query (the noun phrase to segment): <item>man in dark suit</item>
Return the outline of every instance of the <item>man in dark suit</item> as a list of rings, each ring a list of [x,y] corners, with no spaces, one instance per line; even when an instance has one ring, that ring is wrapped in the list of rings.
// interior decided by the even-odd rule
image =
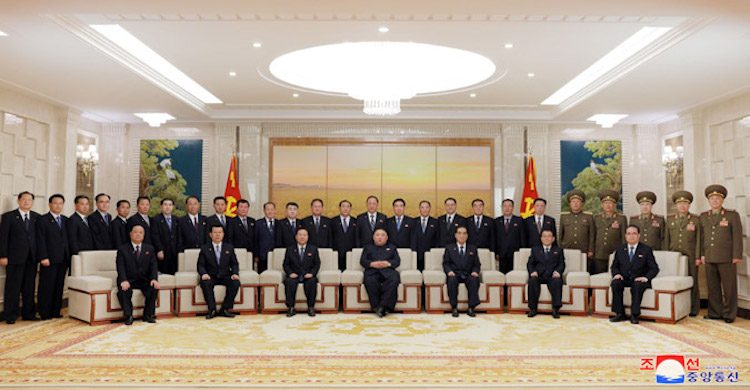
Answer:
[[[88,222],[95,250],[109,250],[115,248],[112,243],[112,239],[111,224],[112,220],[111,216],[108,212],[110,205],[110,199],[109,195],[102,193],[95,196],[96,211],[88,215]]]
[[[119,200],[117,203],[117,215],[112,222],[111,227],[112,240],[113,248],[118,248],[128,242],[129,242],[129,235],[127,231],[127,220],[129,216],[131,207],[129,201],[125,200]]]
[[[331,224],[331,219],[322,215],[324,205],[322,200],[316,198],[311,203],[311,207],[312,215],[307,217],[302,220],[302,225],[309,233],[309,243],[319,248],[332,248],[332,234],[333,228]]]
[[[20,298],[23,297],[23,304],[22,319],[29,321],[37,321],[34,295],[37,266],[37,244],[36,225],[40,216],[31,210],[35,196],[28,191],[20,192],[17,198],[18,208],[3,214],[0,223],[0,265],[6,266],[6,277],[4,293],[4,316],[8,324],[14,324],[17,318]]]
[[[468,232],[468,243],[480,248],[488,249],[494,253],[495,251],[495,229],[494,218],[484,215],[484,210],[485,206],[482,199],[476,199],[472,201],[473,216],[466,219],[466,224]]]
[[[267,264],[268,252],[272,251],[279,246],[278,230],[277,227],[279,223],[275,218],[275,204],[272,202],[267,202],[263,205],[264,209],[265,218],[259,219],[256,223],[255,229],[256,235],[256,244],[257,252],[255,256],[257,264],[257,272],[261,273],[267,269]]]
[[[229,226],[228,231],[231,237],[230,241],[235,248],[243,248],[256,255],[255,240],[255,226],[256,222],[254,218],[248,216],[249,208],[249,202],[244,199],[240,199],[237,203],[236,212],[237,210],[237,218],[230,218],[228,221]]]
[[[467,244],[468,234],[466,226],[459,226],[455,234],[456,242],[446,245],[443,258],[443,267],[447,277],[447,284],[449,300],[451,305],[453,318],[459,316],[457,307],[458,301],[458,292],[459,284],[462,283],[466,286],[468,293],[468,310],[467,314],[471,317],[475,317],[475,308],[480,302],[478,294],[479,286],[479,273],[481,270],[481,264],[478,255],[477,248],[474,244]]]
[[[457,205],[455,198],[449,197],[444,202],[446,213],[438,218],[438,222],[440,238],[440,247],[445,247],[449,244],[455,242],[455,233],[458,227],[462,226],[466,227],[466,219],[462,216],[456,213]]]
[[[350,214],[352,205],[350,201],[346,200],[341,200],[339,204],[340,215],[331,221],[332,227],[332,236],[333,248],[338,254],[338,265],[340,270],[344,271],[346,268],[346,254],[351,251],[356,245],[356,220]]]
[[[128,232],[132,226],[137,224],[143,226],[145,232],[144,239],[144,243],[152,245],[151,227],[153,224],[153,220],[148,214],[150,207],[150,199],[145,196],[139,196],[137,199],[137,213],[130,217],[127,222]]]
[[[198,259],[197,270],[200,276],[200,285],[209,310],[206,319],[212,319],[218,315],[231,318],[236,316],[229,312],[233,307],[235,297],[240,288],[239,273],[239,265],[232,244],[223,242],[224,230],[220,223],[210,226],[210,236],[211,242],[202,246]],[[217,285],[222,285],[226,287],[226,294],[220,309],[217,313],[213,288]]]
[[[295,304],[295,299],[299,284],[302,283],[307,301],[307,311],[309,316],[315,316],[315,311],[314,307],[317,295],[317,276],[321,264],[318,252],[318,248],[314,245],[308,243],[308,233],[306,229],[301,228],[296,231],[296,244],[286,249],[283,267],[287,277],[284,281],[286,297],[285,299],[288,310],[287,316],[290,317],[296,315]]]
[[[61,215],[64,204],[64,197],[60,194],[55,194],[49,197],[49,212],[39,218],[36,228],[38,247],[37,257],[40,263],[38,291],[37,289],[38,309],[42,321],[62,317],[61,313],[64,284],[70,259],[69,242],[67,236],[67,217]]]
[[[231,243],[231,233],[228,227],[230,223],[229,220],[232,218],[225,215],[227,206],[227,200],[222,196],[216,196],[213,201],[213,205],[215,212],[215,214],[207,217],[206,221],[209,228],[215,225],[221,225],[224,229],[225,232],[224,237],[224,242],[228,242]]]
[[[177,272],[178,248],[179,220],[172,215],[174,205],[174,201],[170,198],[163,198],[160,204],[162,213],[159,214],[152,218],[153,225],[151,231],[153,244],[157,255],[159,272],[172,275]]]
[[[202,247],[208,240],[208,234],[206,217],[200,214],[200,200],[195,196],[188,196],[186,200],[186,206],[188,213],[184,216],[179,218],[178,223],[182,228],[178,230],[178,249],[181,253],[186,249],[197,249]]]
[[[155,308],[159,286],[158,281],[158,269],[157,260],[153,246],[144,242],[145,228],[139,224],[132,224],[129,232],[130,242],[123,245],[118,249],[116,260],[118,296],[125,318],[125,325],[131,325],[133,321],[132,289],[140,289],[145,298],[142,321],[155,324]]]
[[[68,218],[68,237],[70,245],[71,255],[76,255],[81,251],[94,250],[94,242],[88,222],[87,215],[90,207],[89,198],[84,195],[77,195],[74,200],[75,204],[74,206],[76,211]]]
[[[386,224],[387,216],[384,214],[377,211],[379,206],[379,201],[377,197],[373,195],[369,195],[366,201],[367,212],[361,214],[357,216],[355,246],[359,248],[363,248],[367,245],[373,243],[373,235],[376,229],[386,229]]]
[[[556,238],[557,237],[556,224],[555,219],[544,214],[546,207],[546,200],[538,197],[534,202],[534,214],[524,220],[526,233],[526,239],[524,247],[531,248],[542,245],[541,242],[541,232],[546,229],[551,230]]]
[[[618,247],[615,252],[615,256],[611,268],[611,273],[613,277],[611,284],[612,292],[612,310],[616,315],[609,320],[613,322],[618,322],[625,319],[625,311],[623,301],[624,287],[630,287],[631,297],[631,323],[637,324],[640,313],[640,307],[643,294],[646,289],[651,287],[651,280],[658,274],[659,270],[651,247],[639,243],[640,237],[640,227],[631,224],[626,231],[626,243]]]
[[[505,199],[502,203],[502,209],[503,215],[499,217],[495,220],[496,244],[496,258],[499,262],[499,271],[506,274],[513,269],[513,259],[514,253],[522,247],[525,240],[525,232],[523,220],[520,216],[513,215],[514,203],[512,199]]]
[[[284,247],[284,248],[292,246],[296,243],[295,237],[297,229],[303,228],[302,221],[297,218],[298,209],[299,207],[297,203],[293,202],[286,203],[286,218],[279,220],[278,230],[277,235],[278,243],[277,247]]]
[[[386,220],[386,229],[389,239],[389,243],[395,244],[397,248],[412,248],[414,231],[416,228],[413,223],[412,218],[404,215],[406,206],[404,200],[400,198],[393,200],[394,216]]]
[[[431,210],[431,203],[426,200],[422,200],[419,205],[420,216],[413,219],[414,226],[413,243],[413,248],[417,253],[417,266],[420,271],[424,270],[425,264],[424,258],[425,252],[429,252],[433,248],[439,247],[439,231],[437,219],[430,216]]]
[[[382,318],[395,309],[400,281],[400,275],[397,269],[401,261],[395,245],[387,243],[388,237],[384,228],[377,228],[374,234],[372,244],[367,244],[362,252],[360,263],[365,270],[363,282],[369,297],[370,304],[377,316]]]
[[[541,290],[541,284],[546,284],[551,295],[552,299],[552,314],[553,318],[559,318],[559,310],[562,305],[562,277],[565,267],[565,261],[563,249],[554,244],[555,240],[553,232],[549,229],[542,230],[541,239],[542,245],[531,248],[531,252],[527,264],[527,268],[529,273],[528,292],[529,297],[528,300],[530,311],[527,317],[534,317],[537,313],[537,309],[539,297]]]

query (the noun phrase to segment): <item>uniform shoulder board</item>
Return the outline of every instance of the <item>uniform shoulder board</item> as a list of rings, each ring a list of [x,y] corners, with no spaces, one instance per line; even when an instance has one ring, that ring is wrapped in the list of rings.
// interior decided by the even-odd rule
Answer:
[[[723,209],[727,212],[734,213],[736,213],[736,210],[730,209]]]
[[[640,215],[633,215],[635,216],[631,216],[630,219],[636,219],[640,220]]]
[[[667,218],[671,218],[676,217],[676,214],[669,214],[668,213]]]
[[[588,215],[593,215],[593,213],[589,211],[584,211],[583,214]]]
[[[568,211],[564,211],[560,213],[562,214],[560,215],[567,215],[571,213]]]
[[[658,214],[654,214],[652,215],[656,218],[664,218],[664,217]]]
[[[701,215],[708,215],[709,213],[709,211],[705,211],[700,214]]]
[[[688,213],[694,217],[699,217],[699,215],[692,213]]]

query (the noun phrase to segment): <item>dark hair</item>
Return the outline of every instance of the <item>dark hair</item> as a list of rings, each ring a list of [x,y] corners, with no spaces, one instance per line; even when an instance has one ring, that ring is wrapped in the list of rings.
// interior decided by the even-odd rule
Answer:
[[[351,208],[352,204],[350,201],[349,201],[345,199],[339,202],[339,207],[341,207],[343,203],[348,203]]]
[[[381,227],[378,228],[377,227],[373,233],[373,235],[378,231],[382,231],[387,234],[387,230],[385,228]]]
[[[456,228],[456,232],[460,231],[458,230],[460,229],[464,229],[468,234],[468,230],[466,226],[459,226]]]
[[[87,199],[85,200],[90,201],[90,199],[85,195],[77,195],[74,199],[74,204],[78,204],[79,200],[83,199]]]
[[[312,200],[310,204],[311,206],[316,202],[320,202],[322,207],[324,204],[323,200],[318,198],[316,198]]]
[[[213,203],[215,203],[219,200],[223,200],[225,204],[226,202],[227,204],[227,201],[225,197],[221,196],[218,196],[213,199]]]
[[[160,205],[163,205],[165,201],[170,201],[174,206],[174,202],[175,203],[173,199],[166,197],[168,198],[164,198],[160,201]]]
[[[299,208],[299,205],[295,202],[288,202],[285,206],[286,210],[287,209],[291,206],[293,206]]]
[[[191,195],[187,197],[185,202],[187,205],[187,203],[191,198],[196,200],[199,204],[200,203],[200,199],[197,196]]]
[[[95,201],[98,202],[99,197],[104,196],[105,196],[109,199],[111,200],[111,197],[108,195],[104,193],[100,193],[95,196]]]
[[[546,227],[541,230],[540,236],[541,238],[541,234],[542,234],[547,231],[551,233],[554,238],[555,236],[555,235],[554,231],[550,228],[549,228]]]
[[[136,223],[137,224],[133,224],[128,228],[128,232],[132,232],[133,229],[137,227],[141,227],[144,231],[145,234],[145,227],[143,225]]]
[[[264,211],[266,207],[266,206],[271,205],[273,205],[275,209],[276,206],[275,203],[269,201],[269,202],[264,203],[263,206]]]
[[[627,229],[632,227],[636,229],[639,234],[640,234],[641,231],[639,226],[634,224],[631,224],[627,226],[626,230],[627,232]]]
[[[215,223],[210,226],[210,232],[213,232],[213,229],[217,227],[222,229],[222,232],[224,232],[224,228],[221,224]]]
[[[116,207],[118,208],[124,203],[128,203],[126,204],[130,205],[130,202],[127,200],[120,200],[116,203]]]
[[[369,195],[366,200],[367,203],[370,199],[375,199],[377,203],[378,202],[379,204],[379,200],[377,196],[373,195]]]
[[[406,206],[406,204],[405,200],[401,198],[398,198],[396,199],[392,202],[392,204],[394,207],[397,202],[402,202],[403,205]]]
[[[475,199],[471,202],[472,206],[473,206],[475,202],[481,202],[482,205],[484,205],[484,201],[482,199],[476,198],[478,199]]]
[[[445,199],[444,203],[446,203],[451,200],[455,203],[457,203],[457,200],[456,199],[452,197],[449,197]]]
[[[146,196],[139,196],[137,199],[136,204],[139,204],[141,200],[145,200],[144,199],[149,201],[149,205],[150,203],[150,198]]]
[[[309,231],[305,228],[303,227],[301,227],[297,229],[295,233],[295,236],[301,231],[303,230],[308,233],[309,236]]]
[[[512,199],[508,198],[507,198],[503,200],[501,204],[506,203],[504,202],[509,202],[513,205],[514,205],[514,201]]]
[[[249,207],[249,203],[246,199],[242,198],[241,199],[237,201],[237,205],[242,204],[243,204],[243,203],[248,205]]]
[[[539,201],[543,202],[546,206],[547,202],[545,199],[541,198],[537,198],[534,200],[534,204],[535,203]]]
[[[53,203],[51,202],[56,198],[60,198],[64,203],[65,201],[65,199],[63,195],[58,193],[51,195],[48,200],[49,203]]]
[[[17,200],[21,200],[22,196],[27,194],[31,196],[33,201],[35,199],[35,195],[32,193],[28,191],[24,191],[20,193],[19,192]]]
[[[420,201],[419,205],[420,207],[423,203],[427,203],[429,207],[430,206],[431,208],[431,204],[430,202],[426,200],[421,200],[423,201]]]

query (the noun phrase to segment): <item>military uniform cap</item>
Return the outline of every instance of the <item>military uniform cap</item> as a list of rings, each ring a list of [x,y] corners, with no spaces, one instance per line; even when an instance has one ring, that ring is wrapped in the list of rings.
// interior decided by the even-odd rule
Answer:
[[[576,189],[572,190],[567,193],[567,201],[569,202],[573,199],[577,198],[581,200],[583,202],[585,202],[586,198],[585,194],[582,190]]]
[[[713,185],[709,185],[705,190],[705,195],[707,198],[713,195],[719,195],[723,198],[726,198],[726,196],[728,192],[726,188],[727,187],[725,187],[721,185],[715,184]]]
[[[618,202],[620,197],[618,192],[613,190],[602,190],[598,195],[601,201],[612,200],[610,201]]]
[[[648,202],[652,204],[656,203],[657,198],[655,193],[650,191],[641,191],[636,195],[636,199],[638,203],[644,202]]]
[[[689,191],[679,190],[681,191],[676,191],[672,196],[673,203],[684,202],[692,203],[693,199],[693,195]]]

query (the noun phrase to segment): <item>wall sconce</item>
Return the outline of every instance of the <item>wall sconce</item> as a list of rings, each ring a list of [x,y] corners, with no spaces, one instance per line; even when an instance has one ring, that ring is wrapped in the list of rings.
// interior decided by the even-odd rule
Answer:
[[[99,155],[97,151],[96,145],[91,144],[86,150],[85,145],[77,145],[77,160],[79,169],[86,178],[88,178],[88,182],[87,186],[91,187],[91,173],[93,173],[99,161]]]
[[[669,187],[673,187],[681,176],[683,172],[683,146],[678,146],[674,149],[670,146],[665,146],[662,161],[667,175]]]

